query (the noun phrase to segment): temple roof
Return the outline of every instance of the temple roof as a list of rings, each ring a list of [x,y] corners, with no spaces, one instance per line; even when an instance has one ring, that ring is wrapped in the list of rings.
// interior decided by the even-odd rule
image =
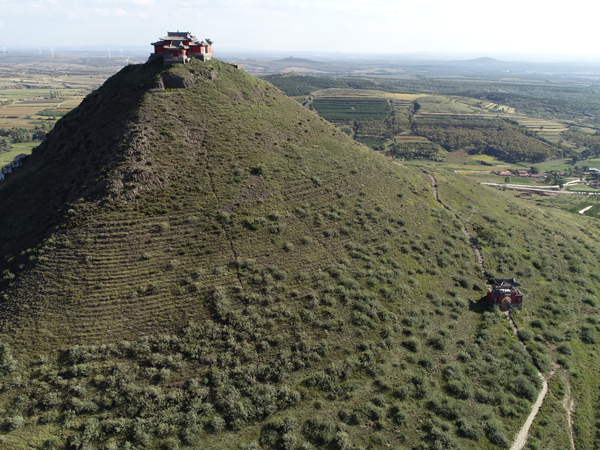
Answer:
[[[192,36],[190,32],[181,32],[177,31],[179,32],[168,32],[168,34],[166,38],[161,38],[163,39],[167,39],[167,40],[175,38],[186,39],[197,39],[193,36]]]
[[[520,286],[520,283],[517,282],[515,278],[505,279],[507,278],[503,278],[501,279],[495,279],[496,284],[503,287],[506,286]]]
[[[213,44],[213,40],[207,39],[200,41],[194,36],[192,36],[190,32],[168,32],[168,36],[162,38],[161,37],[159,41],[151,43],[151,45],[156,46],[164,46],[169,49],[189,49],[188,45],[199,46],[210,46]],[[183,46],[183,41],[190,41],[187,45]],[[170,41],[171,43],[167,46],[165,46],[165,41]]]
[[[170,45],[166,46],[163,47],[166,49],[188,49],[190,48],[189,45],[185,45],[180,42],[182,41],[173,41]]]

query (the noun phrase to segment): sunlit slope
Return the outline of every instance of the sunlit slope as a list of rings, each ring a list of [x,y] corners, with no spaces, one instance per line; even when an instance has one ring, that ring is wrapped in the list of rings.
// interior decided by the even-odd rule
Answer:
[[[484,256],[486,269],[491,276],[504,277],[517,277],[524,295],[522,312],[512,315],[528,341],[528,348],[544,372],[556,371],[550,386],[554,398],[554,407],[546,407],[542,411],[547,417],[537,422],[536,438],[541,442],[541,448],[562,448],[570,445],[564,434],[558,439],[555,433],[559,428],[550,431],[550,423],[556,423],[556,407],[565,420],[565,412],[561,404],[567,391],[561,378],[568,378],[573,389],[571,393],[576,404],[573,429],[576,448],[593,448],[597,438],[597,422],[600,358],[596,351],[600,322],[598,293],[600,288],[600,224],[597,219],[570,213],[558,208],[538,197],[514,198],[515,192],[504,192],[472,184],[464,178],[446,173],[437,173],[440,199],[456,213],[473,235]],[[597,200],[590,196],[589,205],[595,204]]]
[[[269,84],[221,62],[194,62],[185,66],[142,65],[125,68],[62,120],[21,171],[0,188],[0,206],[13,212],[0,218],[0,226],[6,233],[2,295],[3,343],[0,347],[0,408],[5,413],[4,430],[9,448],[293,448],[412,447],[493,449],[507,446],[523,421],[540,386],[535,365],[545,370],[549,358],[542,347],[534,359],[517,341],[500,312],[486,311],[480,301],[484,283],[474,254],[462,232],[462,221],[435,201],[428,175],[387,160],[358,144]],[[457,198],[480,197],[474,203],[503,196],[456,178]]]

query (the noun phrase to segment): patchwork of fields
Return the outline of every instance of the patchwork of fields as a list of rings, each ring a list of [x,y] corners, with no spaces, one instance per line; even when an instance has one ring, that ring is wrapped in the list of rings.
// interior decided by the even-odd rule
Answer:
[[[60,118],[79,105],[85,96],[98,87],[122,65],[113,61],[114,66],[92,66],[89,59],[78,61],[65,58],[50,59],[21,57],[13,59],[6,57],[0,67],[0,139],[8,140],[12,150],[0,154],[0,166],[10,162],[14,156],[23,153],[28,154],[39,142],[23,142],[32,139],[39,139],[40,131],[48,132]],[[15,130],[19,130],[19,138],[16,137]]]
[[[312,105],[319,113],[323,118],[333,121],[356,120],[366,119],[383,120],[390,114],[391,110],[389,102],[383,99],[337,98],[319,98],[312,101]]]

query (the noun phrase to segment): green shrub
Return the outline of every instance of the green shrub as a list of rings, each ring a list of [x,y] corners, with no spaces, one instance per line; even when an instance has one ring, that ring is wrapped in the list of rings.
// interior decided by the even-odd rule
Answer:
[[[542,372],[547,372],[550,370],[551,366],[551,361],[549,357],[548,356],[537,351],[530,352],[535,365]]]
[[[458,277],[457,281],[459,285],[463,288],[468,289],[472,289],[472,282],[466,277]]]
[[[542,334],[545,339],[551,342],[560,342],[564,340],[564,336],[555,330],[551,329],[546,329]]]
[[[459,398],[463,399],[467,399],[471,397],[473,393],[473,389],[471,383],[467,379],[463,378],[458,379],[450,380],[447,385],[448,391],[453,395]]]
[[[251,172],[252,174],[264,176],[267,172],[267,168],[265,164],[260,164],[251,168]]]
[[[346,450],[351,448],[352,444],[350,437],[346,432],[342,431],[338,431],[335,436],[335,438],[332,444],[332,447],[337,450]]]
[[[420,349],[421,342],[416,338],[409,338],[409,339],[405,341],[401,344],[409,350],[415,353],[418,353]]]
[[[544,320],[540,319],[535,319],[531,321],[531,326],[535,328],[539,328],[541,330],[545,330],[546,328],[546,324]]]
[[[327,445],[335,438],[336,428],[332,421],[315,418],[306,421],[302,429],[302,432],[308,440],[318,445]]]
[[[476,441],[479,440],[482,434],[481,430],[476,426],[470,422],[463,418],[460,418],[457,423],[458,425],[457,432],[459,436]]]
[[[598,340],[596,332],[593,329],[589,327],[582,327],[581,336],[581,340],[586,343],[589,344],[595,344]]]
[[[295,447],[298,440],[298,438],[291,432],[287,432],[282,435],[280,441],[280,448],[283,450],[291,450]]]
[[[510,448],[510,441],[505,435],[500,424],[496,419],[492,418],[487,418],[482,423],[484,430],[490,442],[503,448]]]
[[[537,396],[537,391],[535,386],[533,382],[522,374],[516,376],[514,380],[511,384],[511,388],[516,395],[526,398],[530,400],[534,400]]]
[[[525,342],[532,340],[534,338],[534,334],[531,330],[527,329],[520,329],[518,333],[521,340]]]
[[[4,419],[3,424],[4,429],[10,432],[11,431],[15,430],[23,426],[24,422],[24,420],[22,416],[14,416],[12,417],[8,417]]]
[[[225,421],[221,416],[217,415],[215,415],[208,423],[206,427],[206,428],[208,432],[213,434],[217,434],[221,432],[225,429],[226,422]]]
[[[566,355],[570,355],[574,352],[573,351],[570,345],[566,344],[565,344],[558,346],[557,349],[558,352]]]
[[[328,229],[323,232],[323,234],[324,236],[329,238],[334,237],[337,235],[337,231],[333,229]]]

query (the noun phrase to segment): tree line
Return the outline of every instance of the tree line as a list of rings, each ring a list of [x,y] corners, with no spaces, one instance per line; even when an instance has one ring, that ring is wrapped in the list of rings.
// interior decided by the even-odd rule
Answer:
[[[0,153],[8,152],[12,150],[12,144],[40,141],[44,140],[48,132],[50,132],[53,126],[45,123],[40,124],[42,125],[36,125],[33,129],[29,129],[14,127],[9,129],[5,128],[0,128]]]
[[[525,128],[514,125],[501,120],[444,118],[440,116],[433,119],[419,119],[413,122],[413,130],[415,134],[422,136],[439,145],[448,151],[465,151],[471,154],[485,154],[509,161],[542,162],[556,155],[555,148],[536,139],[534,133]]]

